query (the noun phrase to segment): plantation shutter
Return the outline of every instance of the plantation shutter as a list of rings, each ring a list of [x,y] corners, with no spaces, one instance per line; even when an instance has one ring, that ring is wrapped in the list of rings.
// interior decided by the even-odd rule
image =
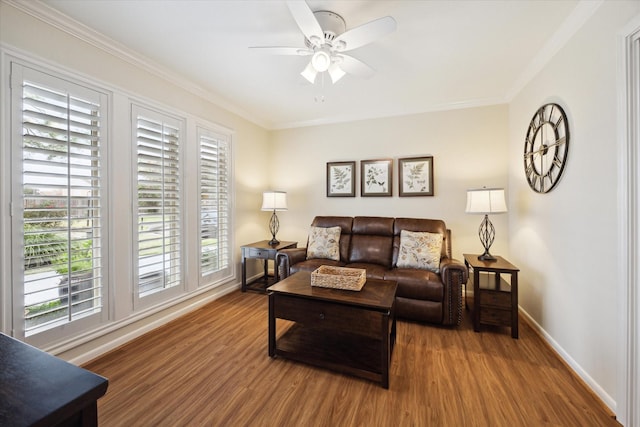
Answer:
[[[103,311],[103,224],[102,205],[104,197],[102,148],[105,123],[103,113],[106,95],[42,73],[13,64],[12,73],[12,90],[21,92],[21,111],[14,108],[14,113],[20,113],[22,132],[20,145],[21,183],[22,237],[23,251],[15,251],[23,256],[22,286],[24,299],[24,335],[28,336]]]
[[[176,287],[182,283],[181,237],[181,198],[180,153],[181,124],[177,119],[139,107],[134,108],[135,124],[137,188],[137,248],[138,270],[138,296],[143,297],[168,288]]]
[[[199,172],[200,182],[200,272],[201,279],[206,279],[217,272],[228,272],[230,268],[230,151],[229,136],[220,134],[198,127],[198,134],[200,157],[200,168]]]

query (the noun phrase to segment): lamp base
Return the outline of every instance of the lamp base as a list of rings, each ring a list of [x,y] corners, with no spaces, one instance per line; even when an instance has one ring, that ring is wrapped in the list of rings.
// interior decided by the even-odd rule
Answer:
[[[484,261],[492,262],[498,260],[488,252],[494,240],[495,234],[495,229],[493,225],[486,214],[479,228],[479,237],[484,248],[484,253],[478,257],[479,260]]]
[[[274,210],[270,220],[269,227],[272,237],[271,241],[269,241],[269,245],[274,246],[280,243],[276,238],[276,235],[278,231],[279,227],[279,221],[277,217],[275,209]]]
[[[486,252],[481,255],[478,256],[478,260],[491,262],[493,261],[497,261],[497,258],[491,255],[490,253]]]

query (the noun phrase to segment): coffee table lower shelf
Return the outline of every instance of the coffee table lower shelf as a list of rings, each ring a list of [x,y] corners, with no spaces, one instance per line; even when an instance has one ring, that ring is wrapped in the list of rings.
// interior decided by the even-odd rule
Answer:
[[[379,340],[361,335],[307,327],[296,323],[291,326],[277,341],[274,355],[355,376],[384,384],[385,380],[382,365],[381,355],[383,351],[382,347],[383,343]],[[395,344],[393,338],[390,343],[390,352],[392,352]]]

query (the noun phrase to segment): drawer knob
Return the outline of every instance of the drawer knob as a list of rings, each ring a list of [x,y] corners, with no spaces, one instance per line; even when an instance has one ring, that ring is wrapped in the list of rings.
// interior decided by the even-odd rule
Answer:
[[[319,318],[322,320],[324,320],[325,316],[324,313],[321,312],[319,315]]]

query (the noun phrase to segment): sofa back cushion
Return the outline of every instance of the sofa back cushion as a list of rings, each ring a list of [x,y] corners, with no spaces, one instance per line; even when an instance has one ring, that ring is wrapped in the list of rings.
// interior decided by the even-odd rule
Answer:
[[[387,268],[391,268],[391,263],[393,250],[394,226],[394,218],[380,217],[355,217],[353,221],[351,243],[348,260],[349,263],[369,263],[381,265]]]
[[[311,226],[318,227],[333,227],[338,226],[341,228],[339,248],[340,246],[340,261],[344,263],[348,263],[348,256],[351,238],[353,219],[352,217],[335,216],[316,216],[312,222]]]
[[[400,237],[402,229],[403,230],[418,232],[440,233],[443,237],[443,242],[441,250],[441,258],[451,258],[450,234],[446,227],[444,221],[440,220],[413,218],[396,218],[394,223],[393,240],[393,266],[397,265],[399,249],[401,241]]]

